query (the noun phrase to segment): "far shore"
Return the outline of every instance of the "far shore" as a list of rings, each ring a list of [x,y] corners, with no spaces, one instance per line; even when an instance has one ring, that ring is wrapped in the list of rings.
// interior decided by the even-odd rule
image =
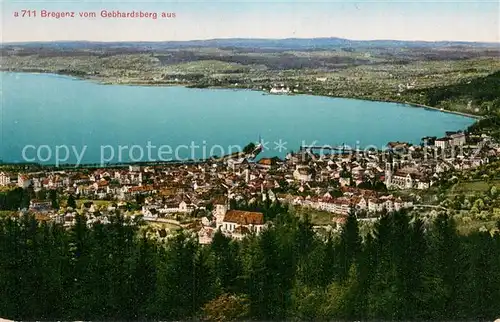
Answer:
[[[455,114],[467,117],[473,118],[478,120],[484,117],[482,116],[473,114],[462,112],[450,110],[446,110],[441,108],[433,107],[416,103],[404,102],[404,104],[416,107],[421,108],[439,111],[442,112]]]
[[[170,87],[177,86],[189,88],[210,89],[222,89],[245,90],[249,90],[267,93],[271,95],[306,95],[336,98],[352,99],[370,101],[402,104],[414,107],[421,108],[468,117],[478,120],[484,117],[483,116],[469,113],[444,109],[411,102],[394,100],[392,99],[375,99],[360,97],[355,97],[333,96],[311,93],[271,94],[267,91],[256,89],[239,87],[219,86],[197,87],[196,84],[188,83],[172,83],[148,81],[141,82],[132,80],[124,83],[114,79],[109,79],[97,76],[87,75],[78,75],[67,73],[62,73],[55,71],[27,69],[16,70],[0,67],[1,72],[23,73],[40,74],[50,74],[71,77],[75,79],[90,81],[103,85],[122,85],[129,86]]]

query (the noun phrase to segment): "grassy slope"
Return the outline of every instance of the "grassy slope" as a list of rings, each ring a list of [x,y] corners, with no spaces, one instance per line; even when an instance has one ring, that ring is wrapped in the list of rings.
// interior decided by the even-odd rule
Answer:
[[[454,196],[460,194],[469,195],[473,195],[479,193],[485,193],[489,192],[492,186],[496,186],[500,191],[500,180],[492,180],[491,182],[487,182],[482,180],[478,180],[476,181],[460,182],[455,185],[448,190],[447,195],[450,196]]]

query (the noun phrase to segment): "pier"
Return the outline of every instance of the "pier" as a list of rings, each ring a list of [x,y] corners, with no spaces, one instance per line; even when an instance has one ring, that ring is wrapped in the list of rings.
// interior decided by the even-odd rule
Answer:
[[[335,146],[324,145],[322,146],[300,146],[299,152],[314,152],[314,150],[330,151],[335,152],[345,153],[360,152],[364,152],[364,150],[357,149],[353,149],[350,147],[345,145]]]

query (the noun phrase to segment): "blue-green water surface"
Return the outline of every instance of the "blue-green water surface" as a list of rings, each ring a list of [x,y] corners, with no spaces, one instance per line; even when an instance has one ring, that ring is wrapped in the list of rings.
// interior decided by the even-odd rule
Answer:
[[[55,163],[56,146],[66,146],[70,152],[67,162],[76,162],[74,151],[80,152],[85,148],[81,161],[87,163],[137,161],[142,156],[143,161],[173,158],[177,149],[178,158],[196,157],[201,158],[214,154],[221,155],[221,148],[227,153],[231,145],[244,145],[258,140],[259,136],[267,143],[263,156],[283,156],[289,151],[298,149],[301,144],[365,146],[372,145],[382,148],[390,141],[407,141],[418,145],[422,136],[442,136],[445,131],[464,129],[475,121],[471,118],[398,104],[303,95],[288,96],[278,95],[265,95],[261,92],[254,91],[222,89],[192,89],[181,87],[159,87],[108,85],[48,74],[10,73],[3,72],[1,85],[2,95],[0,124],[2,128],[0,158],[5,162],[39,161]],[[65,148],[59,148],[59,159],[64,158]],[[160,146],[164,146],[159,157]],[[117,152],[122,145],[121,155]]]

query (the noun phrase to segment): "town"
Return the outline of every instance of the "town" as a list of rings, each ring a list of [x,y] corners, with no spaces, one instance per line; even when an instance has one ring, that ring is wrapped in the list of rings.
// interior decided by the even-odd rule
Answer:
[[[3,190],[20,188],[30,192],[29,206],[18,209],[19,213],[33,212],[38,220],[54,221],[69,227],[73,225],[78,214],[85,214],[89,224],[98,221],[107,222],[109,216],[119,211],[133,217],[140,217],[153,226],[189,229],[198,235],[200,244],[209,244],[217,229],[233,239],[241,239],[252,232],[257,234],[265,228],[267,219],[262,211],[249,211],[253,205],[277,203],[331,214],[330,224],[334,226],[345,221],[350,212],[358,213],[358,220],[376,220],[381,213],[413,208],[421,205],[417,194],[408,192],[423,191],[452,176],[454,171],[473,169],[489,163],[500,154],[500,145],[488,135],[460,131],[447,133],[443,138],[425,137],[419,146],[404,142],[389,142],[384,150],[351,151],[316,147],[302,147],[299,151],[290,153],[282,160],[278,158],[255,158],[255,153],[241,153],[223,158],[194,163],[168,163],[153,165],[134,164],[96,168],[56,169],[32,172],[0,172],[0,185]],[[165,237],[166,229],[153,230],[151,235]],[[251,152],[259,149],[259,144],[252,144]],[[63,202],[67,207],[60,207]]]

